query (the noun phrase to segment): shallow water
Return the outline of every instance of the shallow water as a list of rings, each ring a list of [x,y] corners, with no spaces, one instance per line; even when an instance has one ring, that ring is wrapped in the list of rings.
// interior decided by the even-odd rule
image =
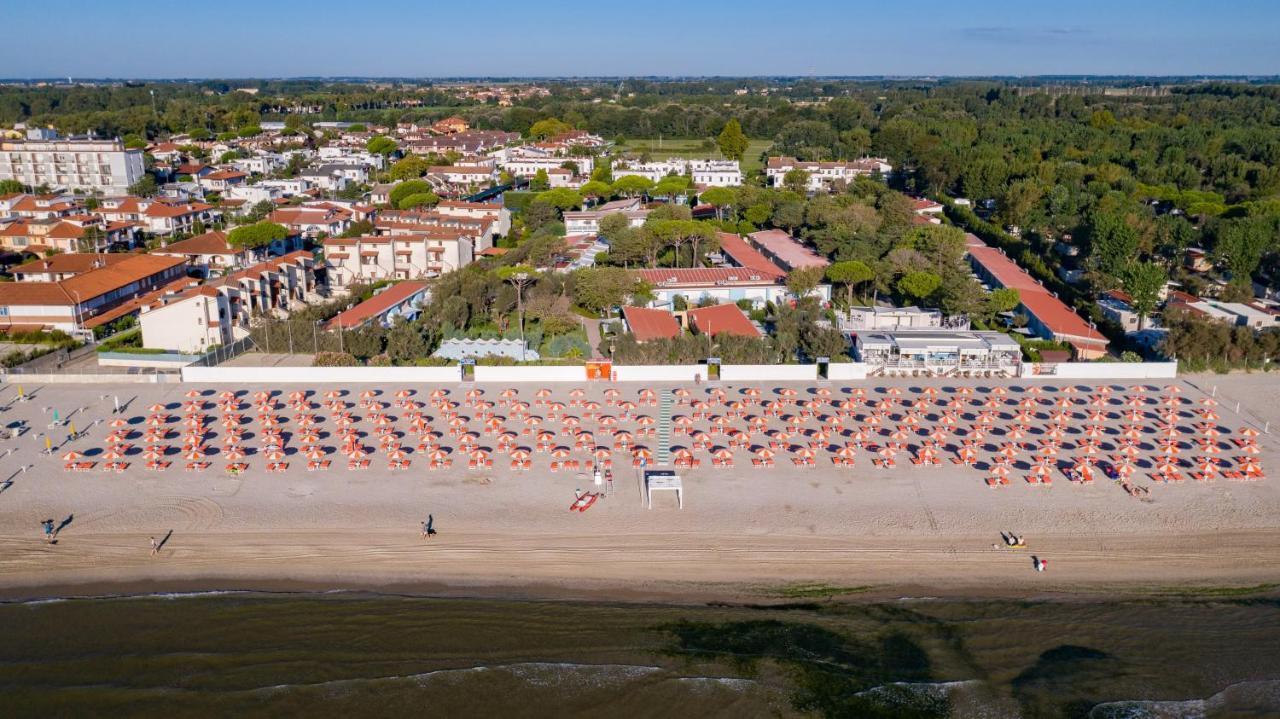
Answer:
[[[452,716],[559,717],[953,716],[960,717],[1280,717],[1280,606],[1274,601],[977,602],[909,600],[859,604],[808,604],[766,608],[438,599],[362,595],[221,593],[33,602],[0,605],[0,694],[4,716],[239,716],[432,714]]]

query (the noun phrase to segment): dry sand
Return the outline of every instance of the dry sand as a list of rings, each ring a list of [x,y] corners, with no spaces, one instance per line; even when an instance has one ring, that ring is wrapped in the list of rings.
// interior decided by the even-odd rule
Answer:
[[[1152,491],[1147,501],[1133,499],[1106,478],[1085,487],[1058,476],[1051,487],[1014,483],[996,491],[985,486],[982,471],[961,466],[874,468],[863,451],[853,469],[834,468],[823,455],[816,469],[753,469],[743,451],[734,470],[701,468],[683,471],[687,502],[681,511],[670,496],[645,509],[638,474],[616,454],[615,492],[584,513],[567,511],[577,488],[590,489],[590,476],[548,472],[549,457],[535,454],[533,472],[508,472],[500,455],[493,470],[426,472],[420,457],[409,472],[389,473],[376,456],[369,472],[307,473],[299,456],[286,474],[267,474],[258,455],[245,476],[225,476],[220,460],[205,474],[144,471],[138,457],[126,474],[65,473],[56,454],[101,446],[107,427],[100,422],[83,439],[55,449],[55,457],[40,454],[52,407],[81,427],[110,416],[113,388],[129,402],[127,416],[144,415],[152,402],[181,403],[186,385],[130,385],[114,388],[51,385],[25,388],[35,398],[18,404],[13,385],[0,391],[3,424],[25,419],[34,429],[19,439],[0,442],[0,481],[13,475],[13,484],[0,494],[0,595],[24,596],[208,589],[354,588],[462,595],[688,600],[787,597],[789,585],[830,584],[835,594],[868,588],[868,596],[1038,596],[1143,593],[1171,588],[1257,585],[1280,581],[1280,449],[1275,432],[1261,437],[1263,467],[1275,475],[1264,482],[1161,485],[1140,479]],[[1280,381],[1269,375],[1192,376],[1179,382],[1194,401],[1217,384],[1224,427],[1263,426],[1280,418]],[[74,516],[53,547],[42,540],[40,520]],[[1024,534],[1031,546],[1020,551],[997,546],[1001,529]],[[151,558],[148,539],[173,530],[159,557]],[[430,512],[439,535],[424,542],[418,528]],[[921,384],[887,380],[856,384],[869,392],[894,383],[907,388]],[[1032,571],[1032,554],[1049,559],[1048,572]],[[536,385],[523,385],[520,397],[531,401]],[[627,397],[640,387],[619,385]],[[837,396],[846,386],[827,384]],[[606,386],[589,388],[597,399]]]

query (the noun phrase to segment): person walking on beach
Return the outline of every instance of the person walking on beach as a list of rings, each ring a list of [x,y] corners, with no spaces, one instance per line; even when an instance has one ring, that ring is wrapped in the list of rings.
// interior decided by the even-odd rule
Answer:
[[[428,520],[422,523],[422,539],[429,539],[437,533],[433,526],[433,515],[428,515]]]
[[[52,544],[54,540],[54,520],[50,519],[45,519],[42,524],[46,542]]]
[[[159,544],[154,536],[149,537],[151,548],[150,556],[154,557],[158,554],[159,548]]]

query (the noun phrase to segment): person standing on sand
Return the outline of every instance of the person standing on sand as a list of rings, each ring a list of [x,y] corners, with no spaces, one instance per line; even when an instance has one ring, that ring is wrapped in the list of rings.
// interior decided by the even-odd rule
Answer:
[[[159,549],[159,545],[157,541],[153,535],[148,539],[150,539],[151,551],[150,553],[153,558],[158,554]]]
[[[45,519],[42,524],[46,542],[52,544],[54,539],[54,520],[50,519]]]

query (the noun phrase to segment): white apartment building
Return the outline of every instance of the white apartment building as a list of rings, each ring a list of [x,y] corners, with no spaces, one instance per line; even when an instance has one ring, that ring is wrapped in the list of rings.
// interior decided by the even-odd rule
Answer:
[[[259,183],[254,185],[236,185],[222,194],[225,199],[242,200],[252,205],[262,202],[272,202],[285,196],[276,186]]]
[[[139,315],[143,346],[192,354],[208,352],[212,346],[229,344],[248,334],[246,328],[236,326],[232,319],[232,292],[222,292],[212,287],[199,287],[191,290],[159,298],[149,306],[143,306]]]
[[[424,230],[409,234],[370,236],[354,238],[330,238],[323,241],[329,282],[336,288],[345,288],[352,284],[383,279],[418,279],[429,278],[465,266],[473,261],[475,249],[473,238],[461,231],[449,228],[440,228],[433,230]]]
[[[61,138],[53,130],[31,129],[24,140],[0,140],[0,180],[16,180],[28,186],[46,185],[77,190],[112,192],[123,192],[142,177],[145,172],[142,149],[126,149],[120,139]]]
[[[852,161],[814,162],[800,161],[792,157],[768,157],[765,170],[767,182],[770,186],[781,187],[788,172],[798,169],[809,173],[807,191],[829,190],[834,182],[852,182],[857,176],[869,176],[876,173],[883,175],[892,172],[892,167],[886,160],[878,158],[864,158]]]
[[[743,178],[739,163],[735,160],[695,160],[689,162],[694,185],[706,187],[734,187],[742,185]]]
[[[280,195],[286,197],[301,194],[312,188],[312,184],[308,181],[300,178],[284,179],[261,180],[254,185],[254,187],[272,188],[279,191]]]
[[[228,344],[247,336],[253,316],[260,314],[282,316],[314,299],[318,288],[311,253],[299,251],[254,265],[226,276],[197,285],[191,284],[194,280],[175,283],[145,298],[138,310],[144,347],[194,353],[207,352],[211,346]]]
[[[594,159],[589,157],[521,156],[499,161],[499,168],[516,177],[531,178],[535,176],[540,169],[551,173],[556,170],[560,170],[565,163],[571,162],[577,165],[578,169],[577,175],[581,177],[589,177],[594,169]]]
[[[509,233],[511,224],[511,213],[502,203],[470,202],[459,200],[442,200],[434,209],[437,214],[481,220],[488,220],[494,223],[491,234],[499,236],[505,236]]]
[[[655,183],[670,175],[690,175],[694,185],[707,187],[716,186],[729,187],[742,185],[742,175],[739,163],[734,160],[668,158],[667,160],[644,163],[636,162],[621,163],[613,169],[614,177],[633,175],[644,177]]]

